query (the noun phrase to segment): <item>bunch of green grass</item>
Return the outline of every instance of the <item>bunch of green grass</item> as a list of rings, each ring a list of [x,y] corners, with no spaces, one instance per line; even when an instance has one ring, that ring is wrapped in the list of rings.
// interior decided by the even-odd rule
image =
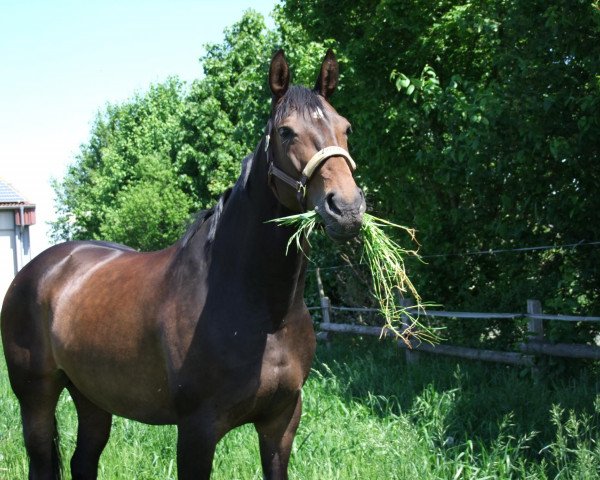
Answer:
[[[411,347],[411,339],[432,343],[440,339],[435,331],[423,325],[419,320],[419,313],[423,311],[424,306],[418,293],[406,272],[404,260],[405,255],[419,258],[417,251],[404,249],[388,236],[383,228],[390,227],[399,229],[407,233],[412,241],[416,243],[414,230],[365,213],[361,229],[363,250],[363,259],[368,265],[371,271],[372,291],[385,322],[381,333],[390,332]],[[299,214],[271,220],[279,225],[296,228],[288,243],[287,250],[293,243],[301,251],[304,237],[308,241],[318,224],[320,218],[314,210]],[[415,300],[415,305],[409,307],[401,305],[401,300],[407,294]]]

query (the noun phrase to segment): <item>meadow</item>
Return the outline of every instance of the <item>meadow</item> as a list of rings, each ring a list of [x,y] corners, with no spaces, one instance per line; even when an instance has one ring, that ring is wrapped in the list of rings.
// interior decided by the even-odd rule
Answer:
[[[589,479],[600,477],[600,382],[594,372],[587,370],[568,375],[533,378],[530,371],[519,368],[454,360],[442,357],[424,356],[418,365],[406,365],[402,352],[389,343],[372,339],[354,338],[335,338],[330,346],[320,344],[313,370],[304,389],[304,414],[294,445],[289,477],[299,479]],[[148,426],[115,417],[110,441],[101,459],[100,479],[175,479],[176,428]],[[18,405],[10,389],[3,355],[0,364],[0,479],[26,479],[27,461],[22,441]],[[245,426],[227,435],[218,445],[212,479],[262,479],[255,431],[252,426]],[[75,443],[76,421],[73,403],[65,390],[59,402],[58,418],[65,471]]]

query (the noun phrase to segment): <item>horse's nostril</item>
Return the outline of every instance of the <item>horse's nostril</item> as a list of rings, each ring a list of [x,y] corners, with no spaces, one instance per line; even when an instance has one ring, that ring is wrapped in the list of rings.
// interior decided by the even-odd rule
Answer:
[[[361,214],[365,212],[366,210],[366,202],[364,193],[362,189],[359,189],[359,196],[358,201],[360,205],[359,208],[359,210]]]
[[[341,210],[336,206],[334,198],[335,194],[333,193],[328,193],[326,197],[326,201],[329,212],[330,213],[337,216],[341,216]]]

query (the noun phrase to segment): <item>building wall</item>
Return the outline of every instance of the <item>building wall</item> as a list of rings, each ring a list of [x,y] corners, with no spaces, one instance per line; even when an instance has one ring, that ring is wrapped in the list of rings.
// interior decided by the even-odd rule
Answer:
[[[31,258],[31,254],[29,232],[29,226],[22,227],[15,226],[15,215],[13,210],[0,210],[0,300],[2,300],[6,291],[15,275]]]

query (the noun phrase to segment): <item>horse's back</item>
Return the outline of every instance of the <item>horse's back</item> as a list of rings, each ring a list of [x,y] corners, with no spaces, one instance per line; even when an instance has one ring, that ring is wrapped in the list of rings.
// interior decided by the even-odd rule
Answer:
[[[32,307],[40,306],[50,300],[48,286],[59,287],[61,277],[66,283],[68,274],[75,275],[79,272],[86,269],[103,258],[124,252],[134,252],[136,251],[126,246],[114,243],[91,241],[74,241],[63,243],[50,247],[32,260],[16,275],[5,295],[2,310],[2,318],[12,319],[16,313],[28,311]],[[6,328],[3,321],[2,330]]]

